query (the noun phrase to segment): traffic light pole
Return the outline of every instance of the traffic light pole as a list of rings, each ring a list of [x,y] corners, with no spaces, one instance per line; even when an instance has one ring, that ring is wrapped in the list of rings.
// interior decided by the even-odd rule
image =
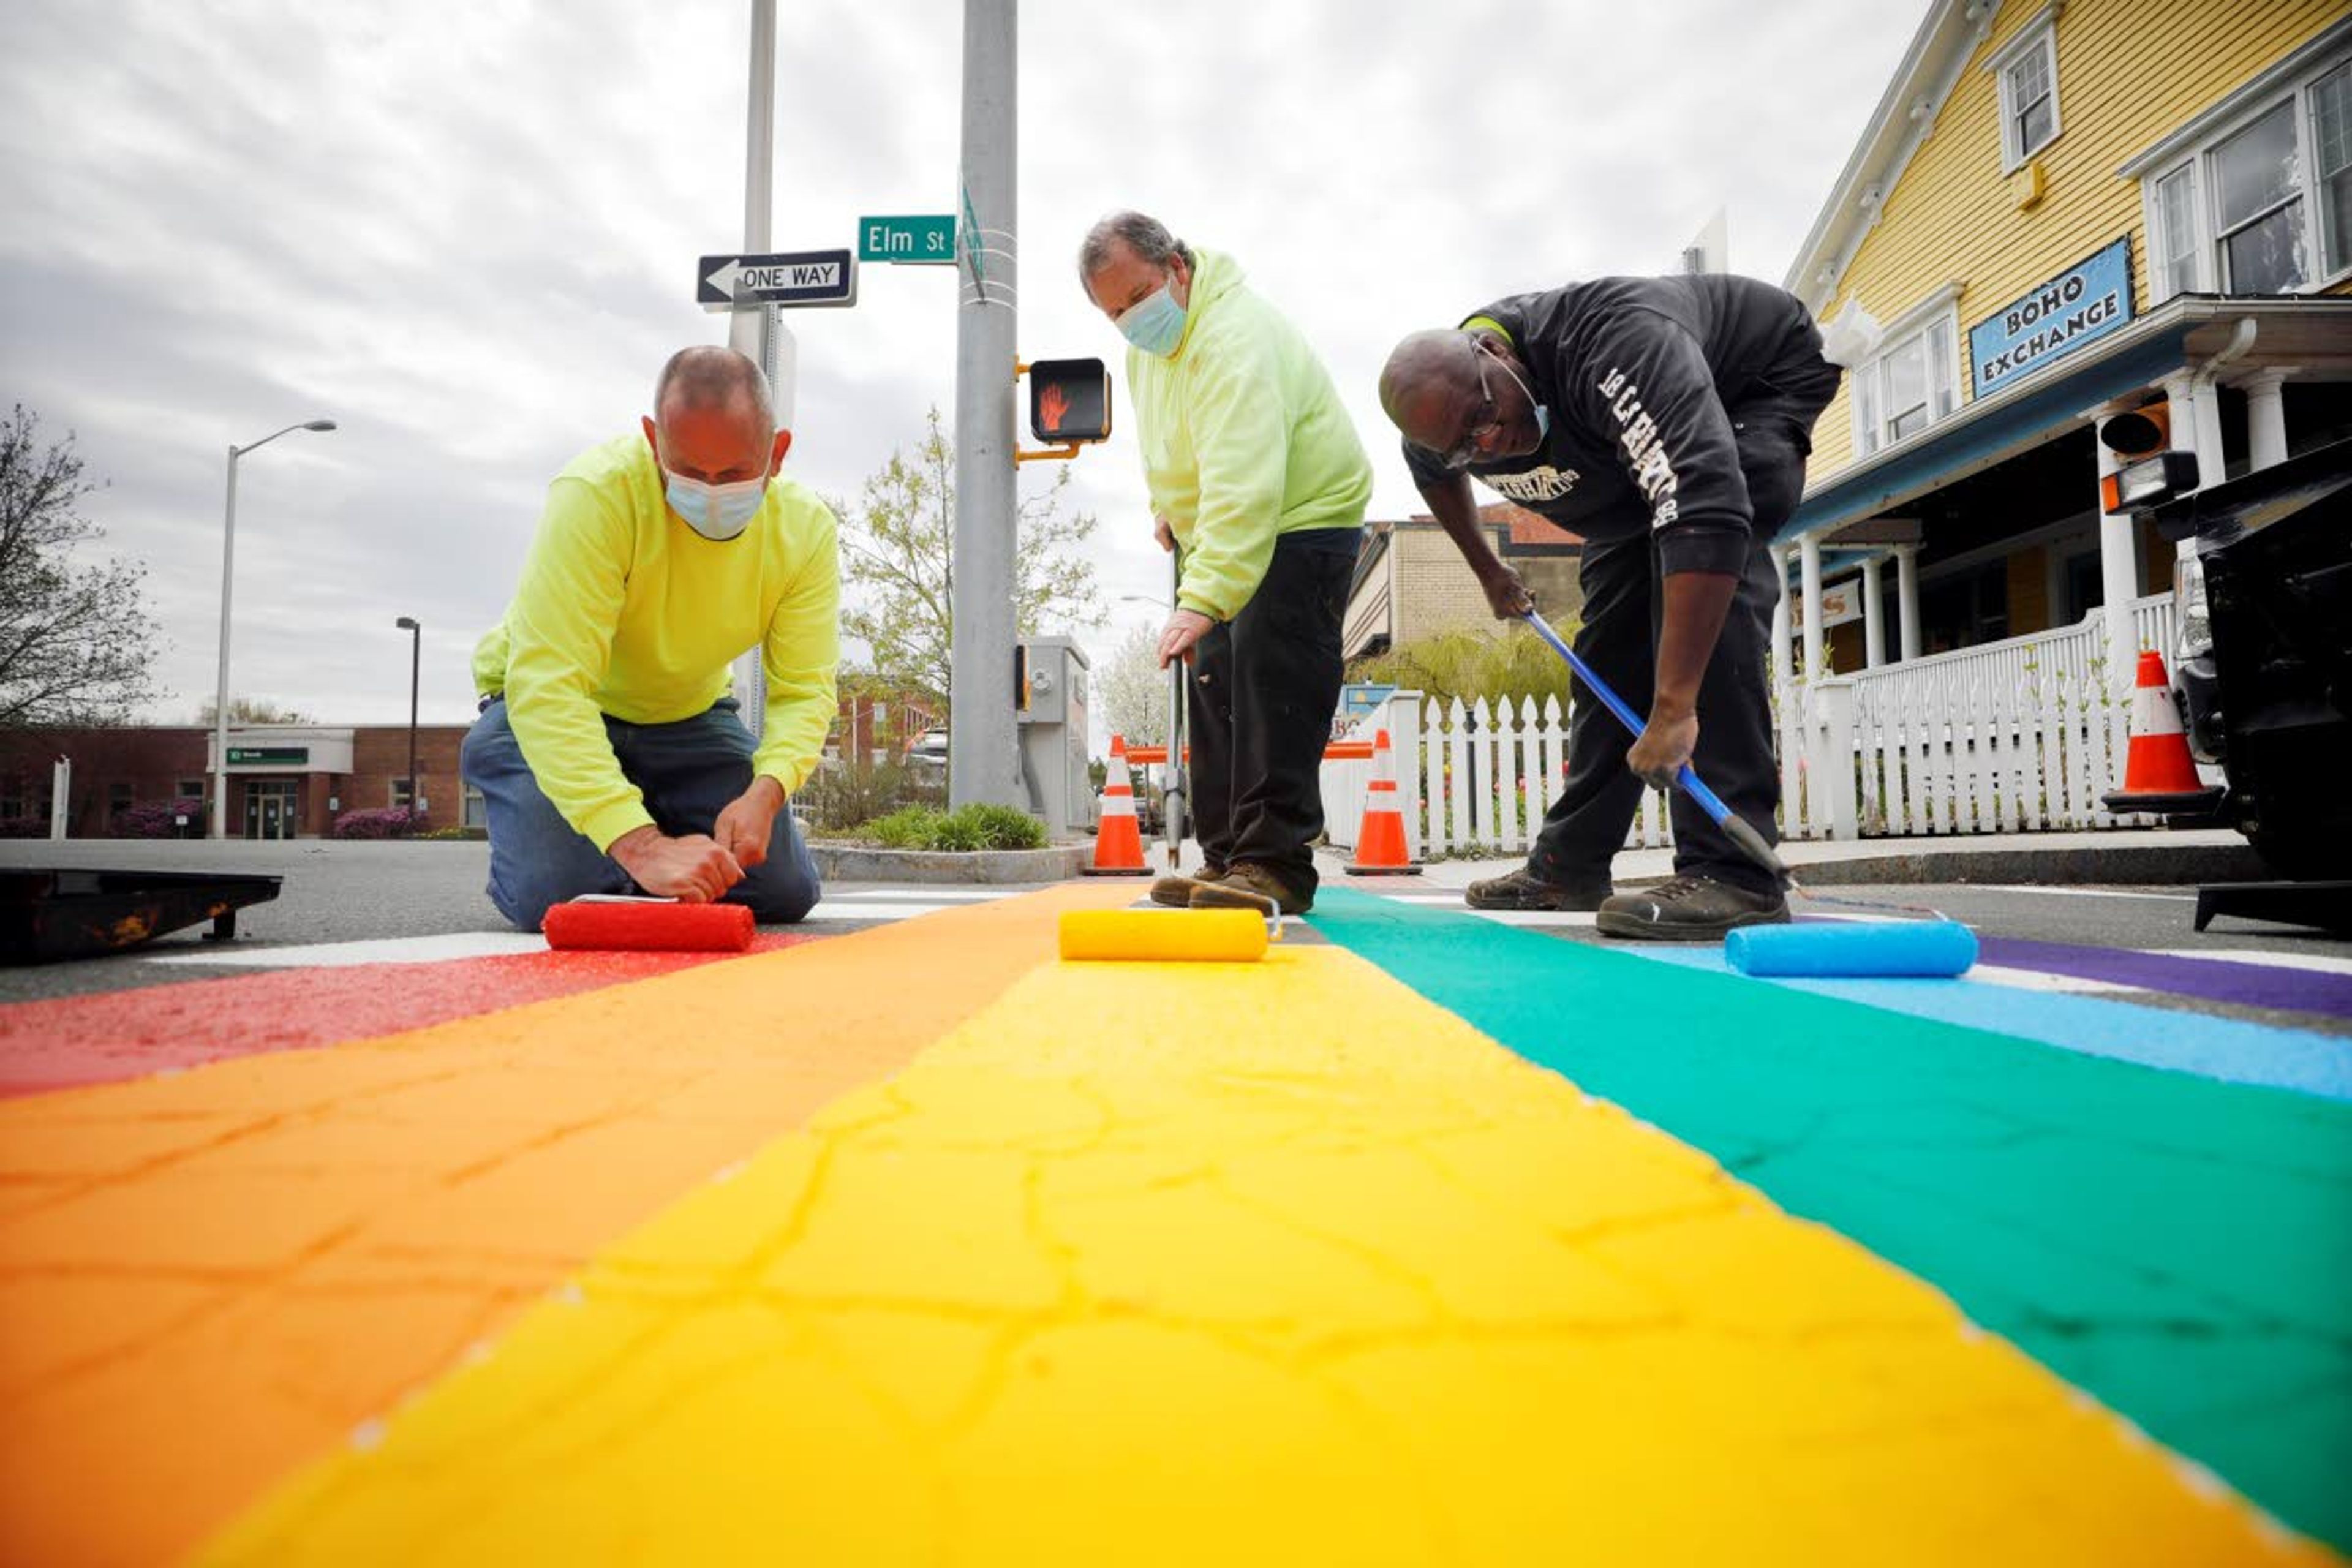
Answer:
[[[1017,291],[1016,201],[1016,0],[965,0],[959,230],[959,283],[950,760],[950,804],[990,803],[1023,806],[1013,702],[1014,620],[1013,606],[1016,542],[1015,434]]]

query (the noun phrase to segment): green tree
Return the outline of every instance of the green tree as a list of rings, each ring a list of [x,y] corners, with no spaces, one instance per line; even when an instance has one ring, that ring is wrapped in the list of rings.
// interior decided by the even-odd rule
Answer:
[[[1347,677],[1349,681],[1388,684],[1421,691],[1444,705],[1457,697],[1467,705],[1483,697],[1491,703],[1507,698],[1516,712],[1522,699],[1532,698],[1539,711],[1546,697],[1558,697],[1564,711],[1570,700],[1570,668],[1531,631],[1521,626],[1507,626],[1492,634],[1473,630],[1446,632],[1411,642],[1390,652],[1360,659],[1349,666]],[[1566,640],[1574,638],[1575,622],[1555,627]]]
[[[842,524],[843,576],[852,600],[841,617],[844,632],[868,644],[874,673],[888,686],[925,695],[945,711],[951,684],[951,558],[955,519],[954,450],[936,405],[927,413],[927,432],[910,455],[898,450],[865,483],[857,507],[827,498]],[[1064,511],[1064,491],[1071,479],[1066,467],[1043,491],[1023,496],[1018,502],[1013,609],[1017,635],[1100,625],[1106,615],[1092,564],[1080,552],[1097,526],[1093,514]]]
[[[81,516],[79,503],[99,487],[88,480],[71,433],[51,444],[41,440],[37,415],[20,403],[0,427],[0,729],[117,723],[159,693],[152,673],[162,639],[144,597],[145,566],[131,561],[77,562],[77,548],[102,538],[102,530]]]

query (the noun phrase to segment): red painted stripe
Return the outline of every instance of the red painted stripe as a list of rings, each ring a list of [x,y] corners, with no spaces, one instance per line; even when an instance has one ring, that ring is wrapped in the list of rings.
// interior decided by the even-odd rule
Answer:
[[[736,953],[548,952],[439,962],[284,970],[0,1006],[0,1098],[105,1083],[253,1054],[307,1048],[395,1033],[739,957]],[[824,939],[813,933],[772,932],[754,937],[754,953]]]

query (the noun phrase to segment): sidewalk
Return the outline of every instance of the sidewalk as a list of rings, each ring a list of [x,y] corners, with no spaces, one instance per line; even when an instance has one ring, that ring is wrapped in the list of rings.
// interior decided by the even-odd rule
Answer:
[[[2256,880],[2269,875],[2241,836],[2227,829],[2175,830],[2158,828],[2039,834],[1999,834],[1783,842],[1779,852],[1802,882],[1820,885],[1933,882],[2136,885]],[[1441,861],[1426,865],[1418,881],[1425,887],[1458,888],[1524,865],[1523,856]],[[1672,848],[1621,851],[1614,864],[1615,881],[1622,887],[1656,881],[1673,875]],[[1328,849],[1318,851],[1318,865],[1328,877],[1343,876],[1347,855]]]

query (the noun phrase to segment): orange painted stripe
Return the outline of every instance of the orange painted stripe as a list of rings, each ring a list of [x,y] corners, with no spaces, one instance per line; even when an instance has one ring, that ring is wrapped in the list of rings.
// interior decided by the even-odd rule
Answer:
[[[8,1428],[0,1450],[0,1562],[152,1563],[184,1554],[285,1473],[419,1391],[608,1243],[852,1089],[884,1079],[1052,953],[1039,912],[1125,903],[1132,888],[1061,889],[374,1040],[218,1063],[182,1075],[0,1102],[0,1390]]]

